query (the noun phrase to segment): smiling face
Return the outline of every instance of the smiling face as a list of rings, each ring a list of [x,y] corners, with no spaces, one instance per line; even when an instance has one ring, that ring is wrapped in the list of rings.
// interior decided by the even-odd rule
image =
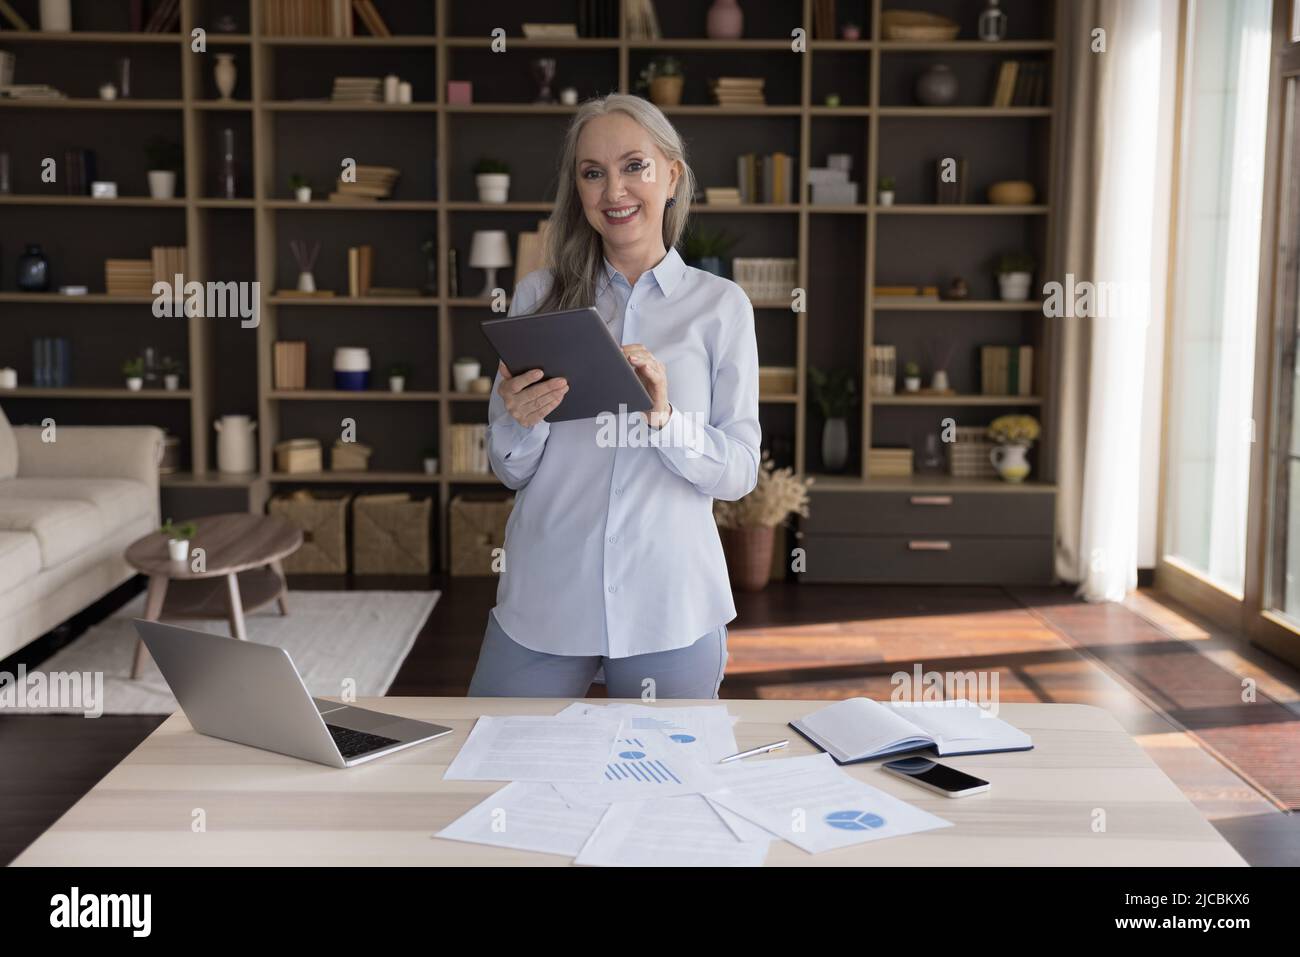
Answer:
[[[642,247],[662,249],[662,223],[666,201],[673,195],[680,172],[680,162],[670,163],[641,125],[624,113],[616,112],[591,119],[583,128],[577,144],[577,189],[587,220],[602,238],[607,248],[630,252]]]

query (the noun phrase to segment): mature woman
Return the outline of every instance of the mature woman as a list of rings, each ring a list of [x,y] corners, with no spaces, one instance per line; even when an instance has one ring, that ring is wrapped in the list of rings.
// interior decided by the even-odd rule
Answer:
[[[602,667],[610,697],[715,698],[726,666],[726,625],[736,614],[712,507],[713,499],[736,500],[755,488],[759,467],[758,362],[752,305],[732,281],[686,265],[675,248],[687,220],[694,183],[680,136],[658,108],[638,96],[612,94],[581,105],[563,143],[557,197],[546,238],[546,268],[531,272],[517,284],[509,315],[596,306],[654,403],[649,413],[625,413],[617,430],[599,418],[549,423],[544,418],[563,402],[567,386],[559,377],[542,383],[542,369],[511,375],[501,363],[489,404],[489,456],[494,473],[518,495],[505,532],[504,565],[469,694],[473,695],[582,697]]]

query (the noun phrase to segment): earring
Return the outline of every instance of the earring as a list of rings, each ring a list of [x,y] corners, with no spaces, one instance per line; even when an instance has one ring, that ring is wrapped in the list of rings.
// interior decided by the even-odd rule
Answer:
[[[675,205],[676,200],[675,197],[670,197],[666,204],[666,208],[670,208]]]

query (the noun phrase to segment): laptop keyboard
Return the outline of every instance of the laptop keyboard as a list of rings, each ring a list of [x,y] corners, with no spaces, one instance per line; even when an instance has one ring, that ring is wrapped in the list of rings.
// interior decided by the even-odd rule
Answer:
[[[399,740],[355,730],[327,724],[328,729],[341,754],[345,759],[358,756],[385,747],[398,744]]]

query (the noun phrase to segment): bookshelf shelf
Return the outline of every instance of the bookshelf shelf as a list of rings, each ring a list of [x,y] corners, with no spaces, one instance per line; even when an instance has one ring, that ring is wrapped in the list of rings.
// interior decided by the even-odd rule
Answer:
[[[191,390],[185,389],[168,391],[159,389],[144,389],[133,391],[125,388],[101,387],[46,387],[27,386],[0,390],[0,397],[52,399],[124,399],[150,401],[189,401],[192,397]]]
[[[891,206],[878,206],[872,207],[876,213],[883,216],[1037,216],[1046,215],[1051,211],[1048,205],[1037,205],[951,204],[932,204],[899,204]]]
[[[121,196],[114,198],[99,199],[86,196],[49,195],[34,194],[23,195],[0,195],[0,205],[31,206],[79,206],[109,208],[168,208],[183,209],[186,204],[185,198],[160,199],[144,196]]]
[[[1014,312],[1042,313],[1042,303],[1034,301],[1019,302],[995,300],[942,300],[910,301],[900,296],[904,301],[894,302],[882,301],[878,299],[873,302],[873,309],[877,312]]]
[[[369,401],[392,402],[433,402],[443,398],[443,394],[436,391],[412,391],[394,392],[387,390],[350,391],[328,390],[274,390],[268,393],[268,397],[275,401],[327,401],[336,402]]]
[[[0,109],[27,110],[51,109],[77,111],[180,111],[184,106],[183,101],[167,99],[128,99],[106,100],[94,98],[80,98],[67,97],[43,99],[0,99]]]
[[[1020,406],[1041,405],[1043,400],[1042,396],[988,395],[922,395],[897,394],[893,395],[871,395],[870,404],[882,406]]]

